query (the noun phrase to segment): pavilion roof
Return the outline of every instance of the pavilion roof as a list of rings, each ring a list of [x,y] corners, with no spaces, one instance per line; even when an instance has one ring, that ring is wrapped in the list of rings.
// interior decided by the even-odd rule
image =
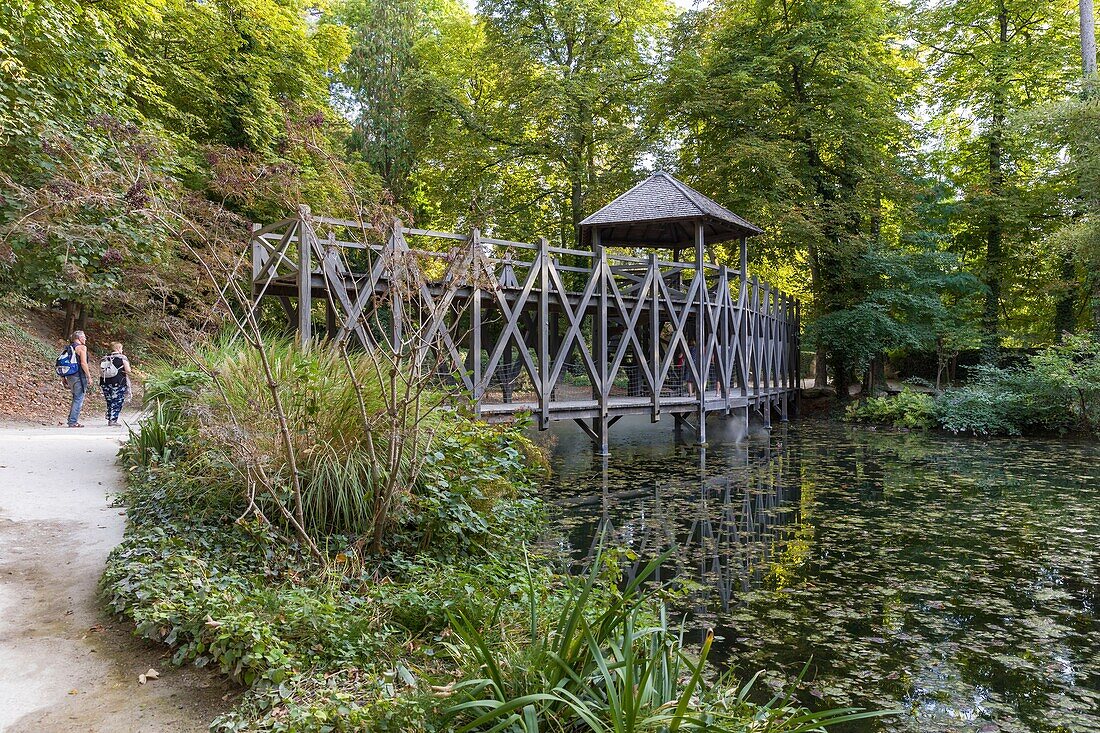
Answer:
[[[696,225],[703,223],[705,242],[714,242],[760,234],[762,230],[726,208],[663,171],[658,171],[580,222],[583,242],[590,243],[592,230],[598,228],[601,242],[607,245],[680,248],[694,246]]]

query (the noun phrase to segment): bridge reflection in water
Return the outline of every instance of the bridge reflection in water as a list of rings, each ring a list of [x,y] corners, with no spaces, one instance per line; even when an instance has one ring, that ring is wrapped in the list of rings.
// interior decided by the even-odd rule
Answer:
[[[657,571],[655,581],[688,580],[698,585],[689,593],[688,602],[696,621],[736,605],[738,594],[748,591],[771,578],[781,583],[782,565],[780,556],[787,551],[800,525],[800,469],[797,459],[785,449],[781,430],[771,436],[709,449],[680,445],[658,453],[646,451],[633,456],[619,454],[612,460],[594,458],[590,467],[566,466],[547,492],[552,508],[554,530],[544,538],[547,547],[577,570],[589,562],[603,538],[605,545],[630,550],[634,556],[623,569],[631,578],[655,557],[667,552],[670,556]]]

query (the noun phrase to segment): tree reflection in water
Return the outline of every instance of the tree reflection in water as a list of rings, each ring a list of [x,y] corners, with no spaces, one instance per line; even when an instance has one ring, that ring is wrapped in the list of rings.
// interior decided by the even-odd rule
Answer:
[[[807,421],[740,444],[716,444],[706,451],[650,434],[626,437],[603,464],[569,444],[560,446],[545,494],[555,508],[548,548],[570,566],[582,565],[602,535],[637,554],[629,573],[658,553],[672,551],[660,577],[694,583],[682,607],[691,629],[713,626],[717,636],[711,659],[737,664],[742,677],[764,668],[771,684],[787,683],[812,659],[803,699],[819,708],[850,704],[876,708],[907,707],[912,716],[867,724],[855,730],[918,733],[1071,733],[1100,730],[1100,445],[1051,440],[973,440],[933,434],[874,433]]]

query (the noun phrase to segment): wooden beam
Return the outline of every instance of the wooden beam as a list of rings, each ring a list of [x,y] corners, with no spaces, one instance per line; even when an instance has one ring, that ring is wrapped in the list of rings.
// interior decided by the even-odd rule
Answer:
[[[699,281],[696,314],[696,355],[698,380],[696,386],[698,394],[698,441],[701,446],[707,444],[706,427],[706,395],[709,373],[709,358],[706,325],[707,291],[704,268],[705,240],[704,225],[701,219],[696,225],[695,236],[696,262],[696,277]]]
[[[312,299],[311,256],[312,240],[315,235],[310,220],[310,208],[306,205],[299,205],[300,225],[298,243],[298,330],[300,346],[304,350],[308,351],[312,341],[312,315],[311,311]]]
[[[475,279],[473,287],[471,306],[471,346],[473,370],[471,377],[473,384],[472,396],[475,417],[481,417],[481,404],[484,391],[483,378],[482,347],[482,292]],[[480,229],[475,227],[471,232],[469,236],[471,250],[475,250],[481,247]]]
[[[658,281],[660,274],[656,254],[651,252],[648,262],[648,275],[650,286],[650,364],[653,376],[652,381],[652,399],[651,422],[658,422],[661,414],[660,398],[663,387],[663,377],[661,373],[660,346],[660,327],[659,300],[660,291]],[[645,295],[640,293],[639,299]]]
[[[538,313],[537,323],[538,333],[536,350],[537,354],[540,405],[539,418],[539,429],[546,430],[550,419],[550,408],[553,386],[550,381],[549,302],[549,241],[543,236],[539,241],[537,264],[539,276]]]

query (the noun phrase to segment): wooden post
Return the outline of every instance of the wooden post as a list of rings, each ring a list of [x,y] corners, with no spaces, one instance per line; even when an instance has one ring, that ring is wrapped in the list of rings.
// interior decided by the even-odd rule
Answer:
[[[773,337],[773,299],[769,283],[763,283],[763,305],[762,309],[764,329],[760,341],[764,358],[762,371],[763,393],[763,418],[765,428],[771,429],[773,375],[774,365],[773,359],[776,348]]]
[[[698,445],[707,444],[706,427],[706,392],[709,374],[709,359],[705,352],[706,336],[706,322],[705,315],[707,295],[707,289],[705,277],[705,242],[703,221],[696,223],[695,244],[695,275],[699,279],[696,308],[696,360],[698,379],[697,387],[698,405]]]
[[[608,305],[607,278],[610,274],[607,266],[606,253],[602,245],[598,228],[593,228],[592,237],[594,263],[592,277],[599,277],[598,290],[598,301],[593,330],[593,352],[596,364],[596,383],[594,389],[599,408],[599,417],[593,419],[593,429],[598,437],[596,449],[597,455],[608,456],[608,407],[610,388],[608,381]]]
[[[252,249],[252,285],[250,291],[254,297],[257,296],[256,285],[264,264],[264,248],[256,236],[256,232],[262,227],[258,222],[251,225],[252,237],[251,243]]]
[[[544,236],[539,241],[536,265],[539,271],[538,315],[537,328],[538,332],[537,343],[538,372],[540,400],[539,428],[545,430],[549,422],[552,387],[550,383],[551,366],[550,361],[549,324],[549,242]]]
[[[325,289],[325,315],[326,319],[325,338],[330,341],[335,338],[337,331],[337,307],[336,296],[332,290],[337,287],[343,287],[343,283],[331,281],[326,275],[325,264],[330,254],[335,252],[336,246],[335,233],[330,230],[327,237],[326,248],[323,254],[319,251],[316,253],[321,261],[321,268]]]
[[[764,394],[769,396],[773,385],[773,364],[772,360],[775,350],[772,338],[773,312],[772,294],[769,283],[764,282],[762,296],[762,309],[763,329],[760,341],[762,346],[763,362],[761,381]],[[770,419],[765,421],[770,424]]]
[[[653,377],[651,421],[658,422],[660,418],[660,397],[663,387],[663,380],[661,372],[660,347],[660,325],[659,306],[660,288],[659,281],[660,275],[657,255],[650,252],[648,267],[651,284],[650,327],[651,332],[650,361]],[[640,292],[639,298],[645,296]]]
[[[795,416],[799,416],[801,404],[801,350],[800,346],[801,340],[800,325],[801,303],[797,298],[794,302],[794,322],[792,326],[793,334],[793,339],[794,383],[795,395],[794,412]]]
[[[480,417],[481,405],[484,392],[483,377],[482,348],[482,292],[479,287],[479,280],[476,276],[473,285],[471,307],[471,343],[473,398],[473,409],[475,417]],[[474,228],[470,235],[470,244],[474,257],[480,257],[481,242],[479,228]]]
[[[301,221],[298,234],[298,329],[300,346],[305,351],[309,350],[312,340],[312,304],[311,300],[312,292],[312,272],[311,261],[312,239],[314,235],[313,227],[309,220],[311,215],[310,208],[306,205],[299,205],[299,213]]]
[[[719,269],[719,277],[716,295],[719,299],[720,312],[717,326],[718,330],[717,349],[722,358],[718,360],[718,377],[720,394],[725,402],[725,413],[729,414],[730,404],[730,389],[723,363],[727,361],[731,352],[730,345],[730,324],[728,274],[728,266],[722,265]]]
[[[398,267],[397,260],[398,243],[403,237],[403,222],[396,217],[393,222],[393,231],[387,246],[383,253],[384,262],[390,267],[386,275],[388,281],[386,285],[390,294],[392,338],[392,347],[395,353],[399,353],[402,348],[404,317],[403,296],[400,291],[407,278],[403,277],[397,278],[395,286],[394,270]]]

